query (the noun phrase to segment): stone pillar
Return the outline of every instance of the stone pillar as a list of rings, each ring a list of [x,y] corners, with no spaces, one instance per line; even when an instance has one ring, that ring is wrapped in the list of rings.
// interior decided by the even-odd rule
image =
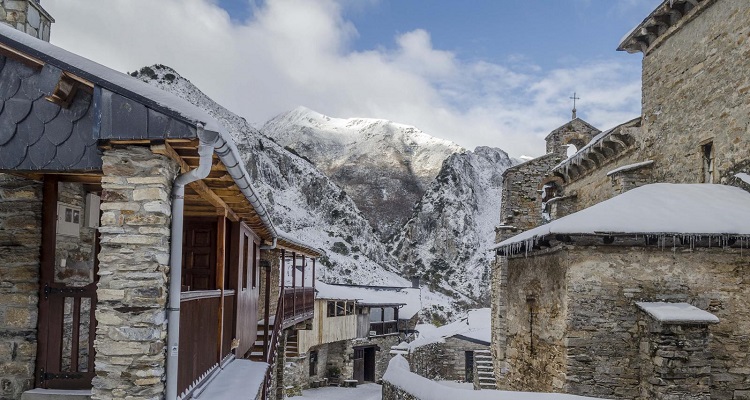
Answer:
[[[163,398],[165,371],[165,341],[167,329],[166,310],[168,287],[168,265],[170,253],[171,188],[178,169],[174,161],[152,153],[147,147],[126,147],[105,151],[103,158],[103,169],[100,238],[98,301],[96,315],[98,325],[95,344],[97,376],[93,380],[93,399],[127,398],[158,399]]]
[[[49,42],[50,34],[50,28],[54,20],[42,7],[36,0],[0,0],[0,21],[30,35],[42,40]]]
[[[505,357],[506,359],[506,329],[507,299],[506,293],[507,289],[507,281],[508,259],[505,257],[497,257],[492,266],[491,289],[492,296],[491,301],[491,344],[490,349],[493,359],[494,375],[499,387],[505,388],[506,383],[505,376],[507,371]]]
[[[642,314],[639,324],[641,333],[640,350],[641,365],[640,378],[641,399],[666,400],[711,400],[711,365],[712,357],[709,347],[710,334],[707,323],[661,321]]]
[[[280,261],[281,251],[277,249],[272,250],[265,250],[261,251],[261,264],[264,268],[261,268],[260,275],[259,311],[264,314],[265,306],[265,292],[266,272],[270,270],[271,275],[270,280],[271,284],[269,314],[272,319],[275,315],[277,308],[277,302],[280,292]],[[261,314],[258,318],[265,318],[265,315]],[[267,264],[270,268],[265,268]]]
[[[42,184],[37,182],[0,173],[0,399],[18,399],[24,391],[33,387],[37,338],[38,298],[40,263],[42,200]]]

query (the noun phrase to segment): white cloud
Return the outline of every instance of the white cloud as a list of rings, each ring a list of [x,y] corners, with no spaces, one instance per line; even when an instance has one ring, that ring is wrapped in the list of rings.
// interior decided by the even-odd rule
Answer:
[[[604,60],[546,72],[521,55],[503,65],[486,62],[463,62],[453,53],[434,48],[428,31],[414,30],[393,38],[395,48],[388,51],[385,46],[367,51],[353,51],[352,44],[357,37],[356,27],[342,16],[341,4],[333,0],[269,0],[255,7],[254,16],[247,21],[235,22],[211,0],[106,0],[45,0],[44,5],[57,20],[52,31],[52,43],[119,70],[131,71],[145,65],[159,63],[171,66],[224,106],[254,122],[261,122],[277,114],[301,105],[332,116],[385,118],[416,126],[435,136],[452,140],[468,148],[483,145],[501,147],[513,155],[529,154],[540,155],[544,150],[543,136],[569,118],[570,97],[575,89],[580,95],[580,115],[603,129],[638,115],[640,104],[640,85],[638,73],[616,61]]]

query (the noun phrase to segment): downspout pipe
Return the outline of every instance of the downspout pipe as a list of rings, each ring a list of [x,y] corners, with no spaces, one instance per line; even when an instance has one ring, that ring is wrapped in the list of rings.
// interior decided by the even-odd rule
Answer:
[[[180,175],[174,181],[172,191],[172,211],[170,257],[169,303],[167,309],[168,316],[167,341],[166,400],[174,400],[178,398],[177,387],[178,358],[179,346],[181,282],[182,268],[184,198],[185,186],[190,183],[207,177],[211,170],[214,147],[214,143],[207,143],[201,139],[198,149],[199,157],[199,164],[197,168]],[[199,139],[202,135],[203,129],[199,126]]]

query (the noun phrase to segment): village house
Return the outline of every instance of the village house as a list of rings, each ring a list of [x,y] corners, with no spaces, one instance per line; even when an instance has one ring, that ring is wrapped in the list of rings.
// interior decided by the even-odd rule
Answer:
[[[366,382],[377,382],[382,378],[391,356],[389,350],[413,333],[420,307],[420,288],[333,284],[317,282],[314,315],[310,329],[297,331],[291,346],[287,345],[287,370],[285,374],[292,382],[289,394],[294,394],[307,387],[325,385],[353,385]]]
[[[750,338],[748,243],[750,236],[750,174],[750,9],[740,0],[666,0],[621,41],[620,50],[643,54],[643,116],[601,133],[574,120],[547,136],[548,154],[508,170],[496,242],[497,261],[493,269],[492,350],[498,387],[516,390],[551,391],[608,398],[649,399],[750,399]],[[566,159],[561,146],[574,143],[578,152]]]
[[[253,398],[277,398],[278,368],[274,368],[277,350],[290,330],[306,328],[305,320],[312,318],[313,290],[295,285],[282,289],[284,265],[291,259],[313,269],[321,251],[298,241],[275,228],[268,213],[254,191],[252,181],[228,132],[216,119],[182,99],[47,43],[52,19],[36,1],[4,1],[0,14],[7,22],[0,25],[0,329],[0,398],[43,398],[51,389],[78,390],[75,394],[96,399],[131,398],[236,398],[237,389]]]
[[[424,377],[435,380],[449,380],[472,383],[475,389],[496,389],[492,359],[490,352],[491,329],[490,324],[490,308],[484,308],[475,310],[469,310],[466,315],[451,323],[438,327],[431,325],[421,324],[416,327],[419,337],[411,342],[401,345],[397,352],[406,356],[414,372]]]

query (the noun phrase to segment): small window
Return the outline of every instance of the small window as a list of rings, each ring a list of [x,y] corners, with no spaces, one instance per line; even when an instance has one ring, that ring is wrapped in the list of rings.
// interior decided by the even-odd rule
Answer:
[[[346,305],[346,315],[353,315],[354,313],[354,302],[347,302]]]
[[[714,148],[712,142],[708,142],[701,146],[701,150],[703,165],[703,183],[714,183]]]
[[[338,301],[340,302],[336,302],[336,316],[344,316],[345,314],[345,306],[346,302],[344,301]]]
[[[330,317],[334,317],[335,315],[335,302],[333,301],[328,301],[327,304],[327,316]]]

